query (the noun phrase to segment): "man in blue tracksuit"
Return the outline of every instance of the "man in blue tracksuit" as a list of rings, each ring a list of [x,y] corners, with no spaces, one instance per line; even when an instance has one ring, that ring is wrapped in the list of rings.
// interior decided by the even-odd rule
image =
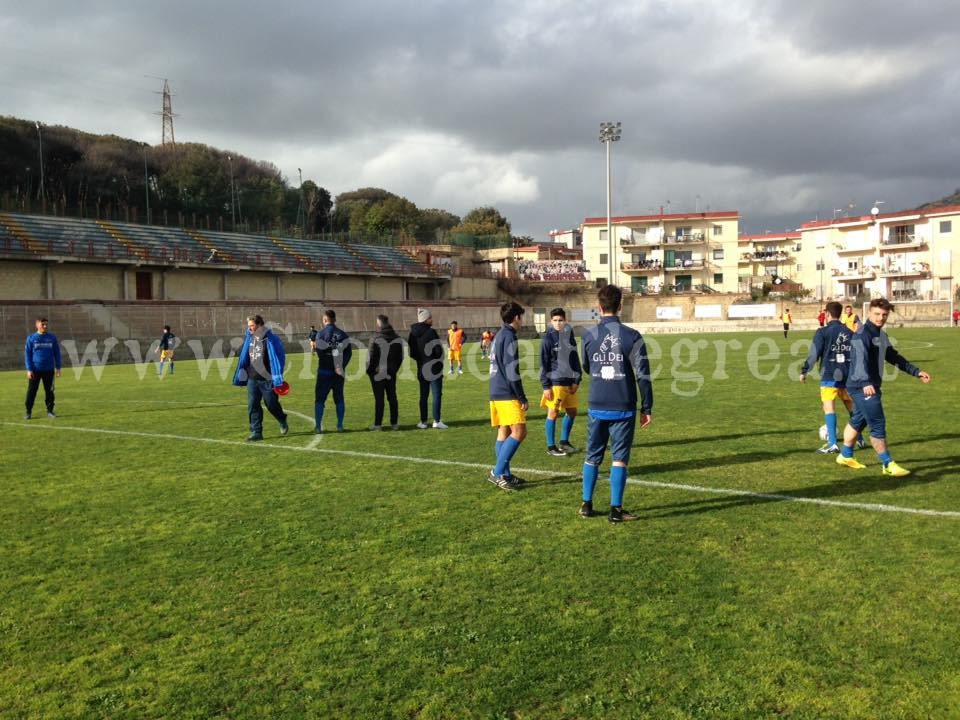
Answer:
[[[557,307],[550,311],[551,324],[541,340],[540,355],[540,378],[543,391],[540,406],[547,410],[545,432],[548,455],[564,456],[576,451],[569,441],[579,404],[577,393],[581,380],[582,371],[575,338],[572,329],[567,323],[564,308]],[[556,444],[556,421],[562,409],[565,414],[562,423],[560,445]]]
[[[828,322],[816,331],[808,356],[801,366],[799,378],[801,383],[805,383],[806,377],[814,365],[819,362],[821,367],[820,395],[827,431],[827,441],[817,452],[824,454],[840,453],[837,443],[837,422],[835,408],[835,399],[841,399],[851,416],[854,410],[853,402],[846,389],[846,382],[850,361],[851,344],[853,332],[839,320],[843,305],[834,301],[825,305],[825,315]],[[863,446],[863,440],[860,436],[857,443]]]
[[[638,394],[640,398],[641,428],[648,426],[652,419],[653,396],[648,355],[644,341],[640,333],[621,324],[617,314],[621,309],[622,291],[617,287],[608,284],[599,291],[598,298],[601,318],[597,326],[586,331],[582,337],[583,369],[590,377],[586,458],[583,468],[582,502],[579,513],[583,518],[593,516],[592,497],[598,474],[608,443],[611,451],[612,461],[610,475],[611,493],[609,521],[615,523],[639,519],[624,509],[622,505],[627,476],[627,469],[635,430]]]
[[[246,386],[248,393],[248,411],[250,427],[250,435],[246,440],[253,442],[263,440],[263,411],[261,401],[266,405],[267,409],[280,423],[280,435],[287,435],[289,428],[286,414],[282,409],[278,396],[274,389],[286,386],[283,377],[285,362],[285,351],[282,341],[264,326],[264,321],[261,315],[254,315],[247,318],[248,331],[239,354],[238,366],[233,379],[233,384],[237,386]]]
[[[54,378],[61,375],[62,364],[59,343],[55,335],[47,331],[48,321],[46,317],[38,317],[35,321],[36,332],[27,337],[25,345],[25,364],[28,382],[25,406],[26,410],[25,419],[29,421],[32,417],[32,411],[41,381],[44,389],[47,414],[48,418],[54,418],[55,387]]]
[[[524,390],[519,370],[519,354],[517,331],[521,328],[524,309],[515,302],[508,302],[501,306],[500,311],[503,326],[494,339],[490,357],[490,384],[489,389],[491,426],[498,428],[495,448],[496,462],[488,477],[491,482],[504,490],[516,490],[524,483],[522,479],[512,474],[509,463],[526,436],[526,412],[529,406]]]
[[[844,445],[836,460],[838,464],[857,469],[862,469],[866,466],[853,459],[853,445],[858,433],[869,424],[872,444],[883,465],[882,474],[897,477],[908,476],[909,472],[891,459],[886,440],[885,416],[882,405],[882,395],[881,391],[883,362],[887,362],[908,374],[919,378],[925,384],[930,382],[930,375],[909,362],[893,348],[888,337],[882,330],[894,306],[886,299],[878,298],[870,302],[867,319],[853,338],[851,345],[851,356],[847,387],[855,406],[855,411],[844,431]]]
[[[323,326],[316,336],[316,352],[319,358],[315,392],[315,433],[323,432],[323,417],[327,398],[332,390],[336,414],[336,430],[341,433],[344,429],[345,405],[344,391],[345,379],[344,372],[352,356],[352,347],[348,334],[336,326],[336,312],[328,307],[322,317]]]

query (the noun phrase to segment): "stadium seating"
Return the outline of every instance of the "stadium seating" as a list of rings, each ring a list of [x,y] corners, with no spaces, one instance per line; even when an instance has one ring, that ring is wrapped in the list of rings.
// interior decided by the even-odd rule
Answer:
[[[391,246],[343,244],[327,240],[309,240],[148,225],[14,213],[0,213],[0,253],[33,256],[65,256],[83,260],[129,260],[160,265],[174,265],[183,263],[233,265],[273,269],[286,268],[325,273],[341,273],[428,276],[443,274],[442,270],[419,262],[407,253]]]

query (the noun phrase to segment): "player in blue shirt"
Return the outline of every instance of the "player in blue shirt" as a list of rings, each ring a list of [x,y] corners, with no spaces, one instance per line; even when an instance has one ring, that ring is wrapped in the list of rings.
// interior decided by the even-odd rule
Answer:
[[[866,321],[854,336],[851,345],[851,356],[847,387],[855,406],[855,411],[844,431],[844,445],[835,462],[856,469],[862,469],[866,466],[853,459],[853,446],[858,432],[869,424],[872,444],[883,465],[882,475],[901,477],[910,473],[891,459],[886,439],[885,415],[882,404],[882,367],[884,360],[910,375],[920,378],[925,385],[930,382],[931,376],[908,361],[893,348],[888,337],[882,330],[894,306],[886,299],[879,298],[871,301]]]
[[[491,482],[504,490],[517,490],[524,481],[510,472],[510,462],[526,435],[526,412],[529,406],[520,376],[517,332],[522,325],[523,308],[515,302],[508,302],[501,306],[500,313],[503,325],[494,340],[490,356],[490,407],[491,425],[498,430],[495,446],[496,464],[487,477]]]
[[[38,317],[35,321],[36,332],[27,337],[25,345],[25,364],[28,381],[28,386],[25,403],[25,420],[32,419],[32,411],[41,381],[44,388],[46,409],[48,418],[55,418],[54,406],[55,400],[55,385],[54,378],[61,375],[62,364],[59,343],[55,335],[47,331],[48,321],[46,317]]]
[[[160,355],[160,362],[158,367],[157,374],[162,376],[164,362],[169,361],[169,375],[174,374],[174,351],[176,343],[175,335],[171,331],[171,325],[164,325],[158,348]]]
[[[649,363],[645,343],[640,333],[621,324],[616,314],[621,310],[622,292],[618,287],[607,285],[599,291],[598,298],[601,317],[597,326],[586,331],[582,337],[583,369],[590,377],[586,458],[583,468],[582,502],[579,513],[583,518],[593,516],[592,497],[600,466],[609,443],[612,457],[610,475],[611,493],[609,521],[615,523],[639,519],[634,515],[624,510],[622,505],[636,421],[638,393],[640,400],[641,428],[648,426],[652,419],[653,396]]]
[[[804,384],[807,375],[815,364],[819,363],[821,367],[820,395],[827,431],[827,441],[817,452],[824,454],[840,453],[837,443],[837,421],[835,409],[835,400],[841,399],[851,416],[854,410],[853,402],[846,389],[846,382],[850,360],[850,345],[853,332],[839,320],[843,306],[838,302],[829,302],[825,308],[827,323],[816,331],[808,356],[801,366],[799,380]],[[865,447],[862,435],[857,441],[860,447]]]
[[[576,451],[569,441],[578,408],[577,392],[581,381],[581,366],[572,329],[567,323],[564,308],[557,307],[550,311],[551,324],[541,340],[540,353],[540,378],[543,391],[540,406],[548,411],[545,427],[547,451],[552,456],[564,456]],[[562,409],[565,413],[562,423],[560,445],[556,444],[556,421]]]
[[[321,433],[326,400],[330,392],[333,392],[337,423],[337,432],[342,432],[345,414],[344,386],[345,382],[344,372],[352,357],[352,347],[348,334],[336,326],[336,312],[328,307],[322,317],[323,327],[316,335],[316,352],[319,358],[315,394],[315,433]]]

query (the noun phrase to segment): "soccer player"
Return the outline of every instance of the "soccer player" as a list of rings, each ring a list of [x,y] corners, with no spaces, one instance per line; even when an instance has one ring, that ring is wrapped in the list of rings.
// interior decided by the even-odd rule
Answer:
[[[827,315],[825,309],[821,309],[817,316],[819,327],[824,327],[826,323]]]
[[[454,365],[456,364],[460,374],[463,374],[461,355],[461,351],[464,340],[464,331],[458,327],[457,321],[451,321],[448,333],[448,345],[449,349],[448,354],[450,365],[449,375],[455,372]]]
[[[564,308],[557,307],[551,310],[551,326],[541,339],[540,354],[541,367],[540,376],[543,393],[539,406],[547,410],[545,430],[548,455],[563,456],[576,451],[569,441],[578,408],[577,390],[581,381],[581,366],[572,329],[567,323]],[[562,423],[560,446],[556,442],[556,422],[562,409],[565,413]]]
[[[308,334],[308,339],[310,343],[311,352],[316,352],[316,340],[318,333],[317,329],[314,325],[310,325],[310,331]]]
[[[852,332],[856,332],[861,325],[860,318],[855,314],[851,305],[846,305],[840,317],[840,322],[847,326]]]
[[[490,405],[491,425],[497,428],[497,439],[495,444],[496,462],[488,477],[491,482],[504,490],[517,490],[524,481],[510,472],[510,462],[526,435],[526,412],[529,406],[523,387],[519,369],[519,352],[516,332],[521,328],[524,309],[515,302],[508,302],[501,306],[500,313],[503,324],[494,341],[490,357]]]
[[[157,372],[158,375],[162,376],[164,362],[169,360],[169,375],[174,374],[174,351],[176,343],[176,337],[171,331],[170,325],[163,325],[163,332],[159,341],[160,361]]]
[[[590,375],[586,457],[582,473],[582,503],[579,510],[580,517],[593,516],[592,495],[608,443],[613,457],[610,473],[611,496],[608,520],[613,523],[636,520],[637,516],[624,510],[622,505],[636,421],[638,393],[640,397],[640,427],[647,427],[652,421],[653,395],[649,363],[645,343],[640,333],[621,324],[617,314],[621,310],[622,292],[617,286],[607,285],[598,292],[598,300],[601,317],[597,326],[586,331],[582,337],[583,371]]]
[[[233,380],[235,386],[246,386],[248,393],[248,411],[250,427],[250,433],[247,442],[263,441],[263,411],[261,400],[266,405],[267,409],[279,422],[281,435],[286,435],[289,430],[287,416],[282,408],[275,388],[285,386],[283,375],[285,363],[285,351],[282,341],[264,326],[264,320],[259,314],[247,317],[247,331],[244,342],[239,354],[239,361]]]
[[[850,362],[850,344],[853,333],[838,320],[843,308],[839,302],[829,302],[825,309],[828,320],[827,324],[816,331],[808,356],[801,365],[799,380],[804,384],[807,375],[815,364],[819,362],[821,369],[820,396],[827,429],[827,441],[817,452],[824,454],[840,453],[837,443],[837,421],[834,402],[839,398],[852,415],[854,409],[853,402],[845,388]],[[857,439],[859,445],[864,447],[862,436]]]
[[[481,336],[481,353],[483,357],[488,357],[489,355],[490,348],[494,335],[489,329],[485,329]]]
[[[835,462],[856,469],[862,469],[866,466],[853,459],[853,446],[857,433],[869,424],[872,444],[883,465],[882,474],[897,477],[907,476],[910,472],[892,460],[886,439],[885,415],[882,404],[882,365],[884,360],[910,375],[917,377],[925,384],[930,382],[931,376],[906,360],[892,346],[883,328],[894,307],[886,298],[880,298],[870,301],[868,319],[853,337],[851,345],[851,356],[847,387],[855,406],[855,411],[844,431],[844,445]]]
[[[323,417],[327,398],[332,390],[336,414],[336,432],[343,432],[344,428],[345,407],[344,388],[345,381],[344,372],[352,356],[352,348],[348,334],[336,326],[336,312],[330,308],[326,308],[322,317],[323,328],[316,335],[316,352],[319,358],[315,392],[315,434],[323,433]]]
[[[783,312],[781,316],[781,320],[783,324],[783,330],[784,338],[787,338],[791,323],[792,323],[792,319],[789,308],[786,308]]]
[[[28,381],[28,387],[25,402],[25,420],[32,419],[32,411],[41,381],[44,388],[46,409],[48,418],[55,418],[54,406],[55,400],[55,377],[61,377],[62,362],[58,338],[48,331],[48,320],[44,317],[37,317],[35,321],[35,332],[28,336],[25,343],[25,364]]]
[[[441,418],[443,378],[443,352],[442,343],[437,332],[432,327],[432,314],[429,309],[419,308],[417,314],[418,322],[411,326],[408,341],[409,355],[416,363],[419,388],[419,401],[420,421],[416,427],[420,429],[428,429],[427,418],[428,399],[432,391],[433,397],[433,429],[449,429]]]

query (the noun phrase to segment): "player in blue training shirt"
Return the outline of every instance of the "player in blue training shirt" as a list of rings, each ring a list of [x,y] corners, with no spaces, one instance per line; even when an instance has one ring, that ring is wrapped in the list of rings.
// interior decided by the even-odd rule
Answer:
[[[517,490],[524,481],[510,472],[510,461],[527,435],[526,414],[529,406],[520,376],[517,331],[521,328],[524,309],[515,302],[508,302],[501,306],[500,313],[503,325],[494,340],[490,356],[490,406],[491,426],[498,428],[495,446],[496,462],[488,477],[489,481],[506,490]]]
[[[62,366],[60,349],[57,337],[48,331],[48,320],[44,317],[38,317],[35,321],[36,331],[27,337],[25,345],[25,365],[28,381],[28,387],[25,402],[25,419],[30,421],[37,393],[42,382],[44,389],[46,410],[48,418],[55,418],[54,406],[55,402],[55,376],[60,377]]]
[[[640,333],[621,324],[616,314],[621,310],[622,292],[618,287],[607,285],[599,291],[598,298],[601,317],[597,326],[586,331],[582,337],[583,369],[590,377],[586,457],[582,473],[582,502],[579,513],[583,518],[593,516],[592,497],[598,474],[608,443],[612,454],[610,477],[611,492],[609,522],[616,523],[639,519],[622,508],[627,472],[636,424],[638,390],[640,398],[641,428],[648,426],[652,419],[653,395],[649,364],[645,343]]]
[[[880,298],[871,301],[866,321],[854,336],[851,345],[851,356],[847,387],[855,406],[855,411],[844,431],[844,445],[836,460],[838,464],[861,470],[866,466],[853,458],[853,445],[858,433],[869,424],[872,445],[883,465],[882,474],[898,477],[909,475],[908,471],[891,459],[886,439],[885,415],[882,404],[882,368],[884,360],[910,375],[920,378],[925,385],[930,382],[931,376],[908,361],[893,348],[888,337],[882,330],[894,306],[886,299]]]
[[[158,348],[160,355],[160,362],[158,367],[157,374],[162,376],[164,363],[169,360],[169,375],[174,374],[174,353],[176,342],[175,336],[171,331],[171,325],[164,325]]]
[[[352,356],[352,347],[348,334],[336,326],[336,312],[332,309],[326,308],[322,316],[323,327],[317,334],[315,344],[319,359],[315,391],[315,434],[323,432],[323,419],[326,399],[332,390],[333,394],[336,414],[336,428],[338,433],[344,431],[345,404],[344,391],[345,379],[344,372]]]
[[[540,378],[543,391],[540,406],[547,410],[545,432],[548,455],[564,456],[576,451],[569,441],[578,409],[578,398],[577,393],[581,380],[581,366],[572,329],[567,323],[564,308],[557,307],[550,312],[551,324],[541,340],[540,353]],[[560,445],[556,444],[556,422],[561,410],[565,413],[562,423]]]
[[[827,323],[816,331],[808,356],[801,366],[799,380],[804,384],[807,375],[815,364],[819,363],[821,367],[820,395],[827,431],[827,441],[817,452],[824,454],[840,453],[837,443],[837,423],[835,405],[837,398],[842,401],[851,415],[854,410],[853,402],[846,390],[846,382],[850,359],[850,345],[853,332],[839,321],[843,306],[838,302],[829,302],[825,308]],[[861,435],[857,441],[860,447],[866,447]]]

